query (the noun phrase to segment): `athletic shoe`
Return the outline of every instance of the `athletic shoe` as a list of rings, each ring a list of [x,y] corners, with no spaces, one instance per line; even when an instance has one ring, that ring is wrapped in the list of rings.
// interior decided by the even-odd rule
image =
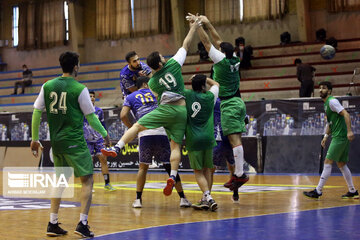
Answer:
[[[89,238],[90,236],[90,238],[94,237],[94,234],[91,230],[90,232],[90,227],[87,223],[85,226],[82,222],[83,221],[80,221],[77,226],[75,231],[74,232],[74,233],[79,235],[84,238]]]
[[[203,200],[201,200],[197,203],[192,204],[192,208],[194,208],[196,210],[207,210],[209,209],[209,205],[207,201]]]
[[[208,200],[210,201],[207,201],[209,208],[209,210],[214,211],[216,211],[218,208],[218,206],[216,202],[212,199]]]
[[[105,184],[104,189],[107,191],[115,191],[118,189],[114,188],[111,184]]]
[[[322,195],[322,193],[319,194],[316,189],[313,190],[308,192],[304,191],[303,193],[306,197],[314,199],[319,199]]]
[[[230,190],[233,191],[234,189],[238,189],[239,188],[249,180],[249,177],[244,173],[242,176],[238,177],[234,175],[232,178],[232,185],[230,186]]]
[[[180,198],[180,207],[183,208],[187,208],[192,206],[191,202],[190,202],[185,198]]]
[[[105,156],[116,157],[120,151],[120,148],[115,146],[113,147],[109,147],[101,149],[102,154]]]
[[[235,176],[237,175],[233,175],[229,181],[224,184],[224,187],[229,188],[230,188],[230,190],[241,187],[244,184],[249,180],[249,178],[244,172],[243,175],[240,177]]]
[[[230,180],[223,185],[223,186],[227,188],[230,188],[232,184],[232,182],[233,176],[229,179]]]
[[[357,190],[356,191],[356,192],[352,193],[350,192],[345,193],[347,194],[342,195],[342,199],[359,199],[359,194]]]
[[[233,195],[231,199],[232,199],[233,203],[239,203],[239,195],[235,195],[237,194]]]
[[[47,227],[47,231],[46,235],[52,237],[60,236],[68,234],[67,233],[67,231],[63,229],[59,226],[60,223],[53,224],[50,222],[49,222]]]
[[[172,175],[168,178],[167,183],[167,184],[163,190],[163,194],[166,196],[167,196],[171,195],[173,188],[175,184],[175,176]]]
[[[142,208],[142,203],[141,199],[138,199],[134,200],[134,201],[132,205],[133,208]]]

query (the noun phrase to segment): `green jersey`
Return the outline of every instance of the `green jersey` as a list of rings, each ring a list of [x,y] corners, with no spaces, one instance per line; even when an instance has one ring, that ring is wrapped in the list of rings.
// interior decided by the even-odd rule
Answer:
[[[330,105],[333,104],[337,104],[337,106],[335,106],[337,110],[337,111],[341,111],[343,108],[340,104],[337,99],[330,95],[324,104],[324,107],[327,118],[327,120],[329,124],[331,132],[333,138],[346,138],[347,136],[347,128],[344,117],[337,112],[332,110]]]
[[[228,60],[223,53],[217,50],[213,45],[210,50],[209,55],[214,62],[213,70],[214,72],[213,79],[220,84],[219,97],[230,97],[234,95],[239,89],[240,81],[239,70],[240,62],[239,58],[235,56]]]
[[[214,122],[213,118],[214,108],[214,94],[209,91],[205,93],[200,93],[190,90],[185,90],[186,103],[187,113],[188,113],[187,120],[186,133],[185,131],[186,139],[186,146],[188,150],[193,151],[197,151],[212,148],[216,145],[214,134]]]
[[[174,58],[170,58],[166,63],[162,68],[162,69],[155,73],[150,80],[148,84],[152,92],[156,94],[159,103],[163,102],[162,100],[163,93],[168,92],[172,93],[180,96],[178,97],[183,98],[184,94],[184,83],[181,71],[181,66]]]
[[[86,87],[82,84],[81,84],[71,77],[59,77],[48,81],[43,86],[43,97],[45,105],[50,132],[50,136],[53,153],[57,154],[66,153],[72,153],[77,152],[82,149],[87,149],[87,145],[84,138],[83,129],[83,124],[84,118],[83,109],[80,108],[80,100],[79,96],[82,95],[83,90],[87,91]],[[87,105],[87,110],[85,112],[89,114],[94,111]]]

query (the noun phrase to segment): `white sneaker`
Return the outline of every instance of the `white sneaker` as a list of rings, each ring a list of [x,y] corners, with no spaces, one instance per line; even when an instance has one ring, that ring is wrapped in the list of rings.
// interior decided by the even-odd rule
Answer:
[[[133,208],[142,208],[142,204],[140,199],[136,199],[136,201],[135,199],[132,205]]]
[[[193,205],[185,198],[180,198],[180,207],[185,208],[191,207]]]

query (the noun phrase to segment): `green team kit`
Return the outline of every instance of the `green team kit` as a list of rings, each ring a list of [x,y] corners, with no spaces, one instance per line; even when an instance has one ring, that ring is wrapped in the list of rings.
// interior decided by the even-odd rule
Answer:
[[[239,90],[240,79],[239,72],[239,68],[240,62],[239,58],[235,57],[228,59],[225,56],[222,60],[214,64],[214,80],[220,84],[219,92],[219,96],[221,100],[220,108],[221,110],[221,125],[223,132],[224,136],[230,135],[230,134],[246,132],[245,124],[246,108],[244,103],[242,99],[236,95]]]
[[[198,170],[205,168],[213,168],[213,147],[217,145],[214,136],[214,122],[213,118],[214,104],[214,94],[209,91],[205,93],[201,93],[190,90],[185,90],[186,104],[187,111],[188,113],[186,131],[186,145],[188,152],[191,168]]]
[[[342,162],[348,162],[348,156],[350,143],[347,137],[347,128],[344,117],[337,113],[332,111],[329,105],[331,100],[336,98],[330,95],[324,104],[324,107],[328,122],[331,131],[332,139],[327,153],[326,158],[330,160]]]
[[[166,63],[161,69],[153,75],[148,84],[152,92],[154,92],[157,97],[159,107],[139,119],[138,123],[143,126],[149,129],[164,127],[169,138],[175,142],[181,144],[185,133],[187,112],[185,106],[166,104],[162,104],[163,99],[168,93],[172,94],[179,99],[184,98],[184,83],[181,71],[181,66],[175,59],[171,58]]]
[[[75,176],[85,176],[93,173],[93,168],[92,159],[83,135],[83,123],[84,115],[80,107],[78,100],[80,94],[84,90],[85,86],[81,84],[71,77],[59,77],[46,82],[43,86],[45,106],[49,125],[54,163],[55,166],[69,166],[73,167]]]

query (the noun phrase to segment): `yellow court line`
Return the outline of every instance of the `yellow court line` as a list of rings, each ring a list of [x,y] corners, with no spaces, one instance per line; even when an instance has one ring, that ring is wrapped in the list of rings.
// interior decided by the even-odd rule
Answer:
[[[300,185],[278,184],[247,184],[247,186],[256,186],[289,187],[316,187],[316,185]],[[122,190],[133,191],[137,189],[134,187],[126,187],[122,186],[120,187],[116,186],[115,185],[120,184],[134,184],[137,182],[135,181],[123,181],[119,182],[114,182],[111,184],[115,186],[116,190]],[[239,194],[252,194],[267,193],[286,192],[300,190],[302,189],[285,189],[283,190],[274,190],[266,191],[244,192],[239,192]],[[234,193],[231,191],[225,192],[221,192],[213,191],[212,194],[219,195],[231,195]],[[160,188],[156,189],[150,188],[145,188],[144,191],[157,192],[161,192],[164,190]],[[98,184],[94,184],[94,189],[103,189],[104,185],[101,183],[96,183]],[[187,190],[185,189],[187,193],[203,193],[199,190]],[[344,186],[325,186],[325,188],[341,188]],[[149,181],[147,182],[156,183],[162,183],[162,181]],[[79,188],[81,187],[81,184],[74,184],[74,187]],[[184,182],[182,183],[192,184],[196,184],[196,182]],[[217,185],[221,185],[223,184],[219,184]]]
[[[303,185],[285,184],[246,184],[246,186],[261,186],[280,187],[315,187],[318,185]],[[123,181],[119,182],[112,182],[112,185],[121,184],[136,184],[136,181]],[[146,181],[146,183],[166,183],[162,181],[157,181],[151,180],[153,181]],[[183,184],[196,184],[198,183],[194,182],[182,181]],[[337,188],[342,187],[344,186],[323,186],[326,188]],[[213,183],[213,185],[222,185],[225,183]],[[99,185],[99,183],[97,183],[93,185]]]

